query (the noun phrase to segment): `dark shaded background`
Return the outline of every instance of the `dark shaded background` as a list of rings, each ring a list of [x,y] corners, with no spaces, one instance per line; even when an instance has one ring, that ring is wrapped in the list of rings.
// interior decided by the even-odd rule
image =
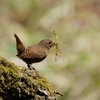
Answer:
[[[0,0],[0,54],[10,61],[11,61],[20,66],[26,66],[26,64],[15,56],[17,52],[16,53],[15,44],[15,40],[13,36],[14,33],[18,34],[21,39],[26,46],[32,45],[45,38],[53,38],[53,31],[55,30],[58,36],[59,44],[60,48],[63,53],[63,60],[60,55],[57,62],[55,62],[55,49],[51,49],[49,53],[49,55],[46,60],[38,64],[33,64],[33,65],[41,74],[42,75],[48,79],[48,80],[52,85],[52,86],[61,91],[64,95],[61,99],[62,100],[100,100],[100,0],[45,0],[41,0],[43,1],[37,0]]]

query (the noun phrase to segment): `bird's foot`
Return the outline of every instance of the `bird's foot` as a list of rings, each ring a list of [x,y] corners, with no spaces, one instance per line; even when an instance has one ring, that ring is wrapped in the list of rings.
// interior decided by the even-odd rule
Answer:
[[[30,70],[34,70],[36,75],[39,77],[42,77],[38,74],[40,73],[33,67],[34,66],[28,65],[28,67]]]
[[[28,64],[29,65],[27,65],[30,70],[36,70],[34,67]]]
[[[36,69],[32,66],[31,65],[29,69],[31,70],[35,70],[36,72]]]

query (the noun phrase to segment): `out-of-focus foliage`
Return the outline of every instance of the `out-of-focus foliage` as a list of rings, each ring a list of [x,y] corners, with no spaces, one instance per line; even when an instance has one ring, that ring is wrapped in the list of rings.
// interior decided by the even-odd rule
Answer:
[[[59,42],[59,45],[63,54],[63,60],[60,56],[56,59],[58,60],[56,63],[54,58],[55,52],[54,48],[53,50],[52,48],[46,60],[38,64],[34,64],[33,66],[51,82],[53,86],[54,86],[58,89],[63,92],[64,96],[60,99],[63,100],[100,100],[100,60],[99,62],[100,56],[100,0],[45,0],[41,0],[43,1],[37,0],[0,0],[0,54],[5,57],[19,65],[26,66],[24,65],[26,64],[16,57],[15,40],[13,36],[14,33],[18,34],[18,35],[22,40],[26,46],[28,46],[36,43],[42,39],[45,38],[53,38],[53,31],[55,30],[57,34]]]

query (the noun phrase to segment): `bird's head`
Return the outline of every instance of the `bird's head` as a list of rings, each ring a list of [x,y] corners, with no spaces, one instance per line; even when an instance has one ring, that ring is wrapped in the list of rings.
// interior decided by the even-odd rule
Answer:
[[[41,40],[38,44],[39,45],[42,47],[46,48],[48,50],[53,46],[55,45],[55,42],[51,41],[53,40],[47,39],[43,39],[45,40]]]

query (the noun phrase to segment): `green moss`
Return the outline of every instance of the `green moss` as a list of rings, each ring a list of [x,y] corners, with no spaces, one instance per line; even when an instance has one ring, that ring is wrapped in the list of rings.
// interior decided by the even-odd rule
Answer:
[[[4,99],[2,100],[13,100],[11,99],[20,100],[24,100],[22,99],[29,100],[52,100],[50,99],[54,100],[58,98],[58,97],[62,95],[57,91],[52,88],[45,78],[41,77],[37,71],[33,70],[31,70],[23,68],[20,70],[14,63],[10,62],[9,62],[4,58],[0,56],[0,97]]]

